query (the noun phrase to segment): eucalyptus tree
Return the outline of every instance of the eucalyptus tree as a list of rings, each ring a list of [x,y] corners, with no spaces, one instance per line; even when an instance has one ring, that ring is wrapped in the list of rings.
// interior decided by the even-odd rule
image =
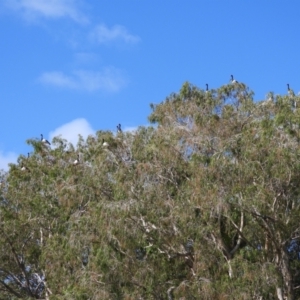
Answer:
[[[179,299],[184,297],[188,299],[297,299],[299,295],[299,178],[299,97],[291,94],[284,96],[270,95],[266,101],[253,102],[253,92],[244,84],[239,81],[211,90],[202,90],[186,82],[178,93],[173,93],[160,104],[153,105],[149,119],[156,127],[140,127],[133,132],[119,131],[116,135],[108,131],[99,131],[85,140],[80,136],[76,146],[56,137],[49,146],[39,139],[27,140],[33,151],[29,157],[20,156],[17,164],[11,164],[9,172],[1,176],[0,239],[0,294],[2,299],[32,298],[37,299]]]
[[[275,295],[279,299],[296,299],[299,286],[298,272],[299,258],[299,184],[299,130],[300,112],[296,104],[300,99],[294,95],[278,96],[274,99],[258,102],[253,102],[253,93],[242,83],[229,84],[206,93],[186,82],[178,94],[172,94],[165,102],[154,107],[150,120],[167,130],[178,133],[177,144],[183,156],[188,158],[191,173],[187,188],[190,192],[189,202],[194,204],[199,213],[202,224],[198,228],[199,240],[202,250],[199,264],[203,265],[204,257],[209,258],[213,252],[214,267],[210,266],[208,261],[201,273],[211,280],[211,289],[217,291],[218,297],[227,295],[232,291],[241,298],[273,299]]]

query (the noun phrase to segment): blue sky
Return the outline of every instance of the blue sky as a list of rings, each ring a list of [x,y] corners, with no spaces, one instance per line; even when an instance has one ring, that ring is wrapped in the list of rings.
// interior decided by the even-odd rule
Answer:
[[[98,130],[115,130],[119,122],[125,130],[148,124],[147,117],[150,112],[149,103],[158,103],[172,92],[177,92],[186,80],[204,89],[207,82],[212,89],[229,82],[232,73],[236,79],[245,83],[255,92],[255,99],[260,100],[270,91],[280,94],[286,93],[286,83],[297,93],[300,89],[299,73],[300,67],[299,54],[300,4],[299,0],[284,1],[192,0],[181,1],[127,0],[0,0],[0,97],[1,101],[0,152],[0,168],[7,169],[7,163],[16,161],[17,156],[31,151],[24,141],[29,138],[39,138],[41,133],[48,139],[60,134],[75,144],[79,133],[86,137]]]

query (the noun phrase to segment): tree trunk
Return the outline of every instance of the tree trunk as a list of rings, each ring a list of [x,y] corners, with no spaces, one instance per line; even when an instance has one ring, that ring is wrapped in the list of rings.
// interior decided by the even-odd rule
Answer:
[[[283,295],[282,288],[278,287],[276,288],[278,300],[284,300]]]
[[[289,259],[288,254],[287,254],[285,249],[283,249],[281,254],[281,258],[280,265],[279,265],[283,280],[284,285],[285,287],[286,299],[289,300],[293,300],[295,299],[293,285],[293,277],[290,270],[289,263]],[[277,289],[277,295],[278,293],[278,287]]]

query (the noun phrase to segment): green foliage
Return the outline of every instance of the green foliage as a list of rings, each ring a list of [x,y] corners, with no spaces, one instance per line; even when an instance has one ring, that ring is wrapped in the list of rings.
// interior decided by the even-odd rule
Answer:
[[[280,294],[288,299],[299,299],[299,213],[300,152],[299,147],[300,112],[298,107],[299,97],[270,95],[270,101],[253,102],[253,92],[243,83],[230,84],[206,92],[186,82],[178,93],[172,93],[164,102],[151,106],[152,112],[148,119],[157,127],[139,127],[135,132],[114,134],[106,131],[99,131],[85,140],[80,136],[76,147],[59,137],[54,138],[50,148],[39,140],[31,139],[26,142],[33,147],[30,157],[20,155],[17,164],[11,164],[9,172],[1,174],[0,205],[0,299],[30,298],[44,299],[232,299],[232,294],[237,299],[280,299]],[[78,154],[80,163],[74,164]]]

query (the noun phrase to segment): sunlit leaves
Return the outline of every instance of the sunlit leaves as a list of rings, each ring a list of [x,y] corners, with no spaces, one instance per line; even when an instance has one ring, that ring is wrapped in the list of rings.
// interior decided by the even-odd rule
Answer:
[[[171,295],[193,299],[223,299],[233,294],[238,299],[269,299],[277,287],[282,287],[286,296],[293,294],[287,274],[292,278],[295,286],[300,284],[297,274],[299,245],[299,201],[300,163],[299,136],[300,120],[296,96],[278,96],[259,102],[253,100],[254,93],[243,83],[230,84],[205,91],[186,81],[178,93],[171,93],[161,104],[151,105],[152,112],[149,119],[156,127],[139,127],[134,131],[116,135],[112,132],[100,130],[85,140],[80,136],[76,146],[58,137],[54,138],[51,147],[47,147],[38,139],[27,140],[32,149],[30,156],[21,155],[16,164],[11,164],[9,173],[1,175],[0,238],[0,279],[23,297],[53,297],[72,299],[163,299]],[[4,296],[9,297],[13,292],[6,288]],[[72,164],[79,154],[79,164]]]

